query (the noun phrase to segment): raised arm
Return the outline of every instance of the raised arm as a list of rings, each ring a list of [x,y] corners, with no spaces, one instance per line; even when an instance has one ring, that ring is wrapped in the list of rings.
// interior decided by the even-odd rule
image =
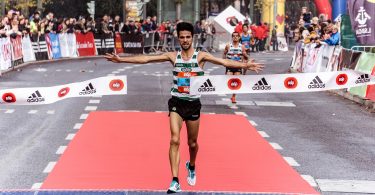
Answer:
[[[257,72],[257,73],[263,69],[264,65],[260,63],[254,63],[254,61],[252,60],[250,60],[246,63],[235,61],[234,60],[217,58],[206,52],[201,52],[199,57],[201,62],[210,62],[214,64],[221,65],[231,68],[242,68],[250,70]]]
[[[173,54],[173,52],[169,52],[161,55],[143,55],[124,57],[120,57],[117,55],[113,54],[109,54],[107,53],[105,57],[108,61],[111,61],[117,63],[129,63],[140,64],[144,64],[152,62],[163,62],[168,61],[172,62],[173,57],[172,59],[171,57]]]

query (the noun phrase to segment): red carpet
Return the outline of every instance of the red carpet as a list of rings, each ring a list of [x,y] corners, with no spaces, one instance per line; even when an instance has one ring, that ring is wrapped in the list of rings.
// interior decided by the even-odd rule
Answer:
[[[171,179],[168,156],[169,140],[169,120],[166,113],[147,113],[95,112],[90,114],[88,118],[43,184],[42,189],[130,189],[163,190],[167,189]],[[193,187],[188,186],[186,182],[186,172],[184,165],[188,157],[188,150],[186,138],[186,130],[184,127],[181,134],[181,148],[180,179],[183,191],[223,191],[240,192],[318,194],[308,183],[303,180],[297,172],[286,163],[283,159],[257,132],[244,116],[230,115],[203,115],[201,119],[200,135],[198,141],[200,145],[197,162],[197,185]]]

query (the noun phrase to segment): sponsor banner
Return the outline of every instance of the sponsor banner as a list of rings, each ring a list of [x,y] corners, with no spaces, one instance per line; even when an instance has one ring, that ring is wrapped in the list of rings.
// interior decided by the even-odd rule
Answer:
[[[92,56],[96,55],[96,49],[95,45],[94,36],[92,32],[90,32],[85,34],[81,33],[75,33],[76,39],[76,44],[79,56]]]
[[[61,35],[60,33],[58,37],[59,39],[60,44],[61,56],[64,57],[72,57],[69,54],[69,47],[67,37],[67,33],[61,33]]]
[[[281,51],[288,51],[288,46],[286,40],[286,38],[284,37],[277,37],[278,45],[278,50]]]
[[[23,57],[23,61],[25,62],[36,61],[36,59],[32,44],[30,37],[27,35],[22,38],[22,43]]]
[[[371,53],[363,53],[361,55],[357,65],[355,69],[356,71],[360,71],[365,73],[367,74],[371,74],[373,70],[375,63],[375,54]],[[367,93],[367,87],[366,85],[364,86],[350,88],[349,92],[353,94],[353,95],[357,95],[363,98],[365,98]],[[365,80],[369,78],[363,78]]]
[[[217,94],[250,93],[279,93],[302,92],[309,92],[329,90],[346,88],[365,85],[368,84],[375,84],[375,76],[371,76],[368,74],[352,70],[346,71],[329,72],[313,73],[280,74],[262,75],[230,75],[208,76],[203,76],[191,77],[190,84],[191,85],[190,92],[192,94]]]
[[[244,22],[246,18],[237,10],[234,7],[230,6],[229,6],[217,16],[214,18],[215,22],[216,22],[221,26],[230,34],[235,31],[234,30],[238,23],[240,22],[244,23]],[[249,21],[250,23],[252,22],[250,21]]]
[[[123,45],[124,49],[124,53],[138,54],[142,54],[143,52],[144,43],[143,41],[143,37],[142,35],[132,34],[123,34],[122,37]]]
[[[117,54],[122,53],[124,53],[124,49],[122,43],[121,35],[120,33],[116,33],[115,36],[115,51]]]
[[[17,36],[16,38],[12,38],[10,39],[12,46],[12,59],[13,61],[18,60],[23,58],[22,49],[22,40],[21,36]]]
[[[67,98],[80,97],[86,97],[104,95],[120,95],[127,94],[127,80],[126,76],[107,76],[81,82],[62,85],[49,87],[20,88],[12,89],[0,90],[0,104],[25,105],[50,104]]]
[[[11,62],[12,52],[10,38],[8,37],[6,38],[0,38],[0,71],[2,70],[6,70],[10,68],[11,66]]]
[[[375,43],[375,1],[371,0],[348,0],[348,8],[352,26],[352,30],[355,32],[355,35],[358,41],[361,45],[374,45]]]
[[[47,35],[49,38],[49,42],[46,43],[49,43],[49,46],[52,56],[53,59],[57,59],[63,57],[61,56],[61,52],[59,40],[58,36],[60,35],[54,33],[50,33]]]
[[[373,85],[369,85],[366,92],[366,98],[371,99],[369,100],[375,101],[375,86]],[[374,63],[374,67],[372,71],[372,75],[374,75],[375,77],[375,62],[372,63]]]

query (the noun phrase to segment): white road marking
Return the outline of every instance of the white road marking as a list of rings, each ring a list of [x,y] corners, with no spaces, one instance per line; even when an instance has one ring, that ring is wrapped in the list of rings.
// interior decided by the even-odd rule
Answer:
[[[140,67],[142,65],[133,65],[133,67]]]
[[[62,70],[61,69],[57,69],[56,72],[61,72]]]
[[[229,106],[231,109],[237,109],[239,108],[235,105]]]
[[[138,73],[140,71],[134,71],[131,73]]]
[[[337,192],[356,193],[375,193],[375,181],[355,180],[343,180],[323,179],[316,179],[316,181],[321,191],[330,192]]]
[[[300,166],[300,165],[299,162],[298,164],[296,160],[291,157],[283,157],[286,162],[291,166]]]
[[[222,101],[230,101],[230,98],[222,98]]]
[[[91,100],[90,99],[89,104],[99,104],[100,102],[100,100]]]
[[[56,154],[60,155],[63,154],[67,147],[68,146],[60,146],[56,152]]]
[[[56,162],[49,162],[45,169],[44,168],[43,173],[50,173],[53,169],[56,164]]]
[[[207,114],[213,115],[217,113],[211,112]]]
[[[47,114],[53,115],[51,114],[55,114],[55,110],[49,110],[48,109]]]
[[[286,107],[296,107],[296,105],[291,102],[277,102],[261,101],[255,101],[255,104],[258,106],[271,106]]]
[[[72,128],[75,129],[80,129],[81,128],[83,124],[81,123],[76,123],[74,127]]]
[[[255,127],[256,126],[258,126],[256,122],[251,120],[249,120],[250,124]]]
[[[241,115],[247,117],[249,116],[244,112],[233,112],[237,115]]]
[[[318,186],[314,178],[310,175],[301,175],[302,178],[306,181],[313,187],[317,187]]]
[[[95,72],[92,70],[87,71],[90,73],[91,73]]]
[[[218,94],[219,97],[226,97],[228,95],[224,94]]]
[[[70,135],[69,133],[65,139],[68,140],[73,140],[73,139],[75,136],[75,134],[71,133]]]
[[[97,106],[87,106],[85,109],[85,111],[93,111],[97,110]]]
[[[71,72],[71,70],[70,69],[66,69],[66,72]]]
[[[102,95],[93,95],[95,96],[91,96],[97,98],[102,98]]]
[[[165,73],[164,71],[164,74],[168,74],[170,73],[166,71]]]
[[[40,189],[43,183],[34,183],[31,188],[32,189]]]
[[[115,74],[107,74],[107,76],[115,76]]]
[[[283,150],[283,148],[277,143],[271,143],[273,142],[269,143],[275,150]]]
[[[154,111],[157,113],[163,113],[168,111]]]
[[[276,58],[278,59],[273,59],[276,61],[281,61],[283,59]]]
[[[31,110],[27,113],[30,114],[35,114],[39,111],[37,110]]]
[[[119,72],[121,72],[125,71],[125,69],[118,69]]]
[[[89,114],[81,114],[80,119],[83,120],[87,119],[88,115]]]
[[[271,137],[264,131],[258,131],[258,133],[264,138],[266,138]]]
[[[121,73],[118,71],[114,71],[111,73],[116,74]]]
[[[10,114],[15,112],[15,110],[13,109],[8,109],[3,113]]]
[[[160,74],[160,71],[157,71],[154,73],[159,74]]]

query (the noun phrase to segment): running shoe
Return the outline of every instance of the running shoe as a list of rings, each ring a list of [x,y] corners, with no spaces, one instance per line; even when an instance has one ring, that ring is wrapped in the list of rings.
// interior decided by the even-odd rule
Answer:
[[[169,188],[168,189],[167,194],[177,193],[182,191],[179,183],[178,182],[173,180],[171,183]]]
[[[196,175],[195,170],[190,170],[189,167],[189,161],[187,161],[186,164],[186,168],[188,172],[187,181],[190,186],[194,186],[196,183]]]

